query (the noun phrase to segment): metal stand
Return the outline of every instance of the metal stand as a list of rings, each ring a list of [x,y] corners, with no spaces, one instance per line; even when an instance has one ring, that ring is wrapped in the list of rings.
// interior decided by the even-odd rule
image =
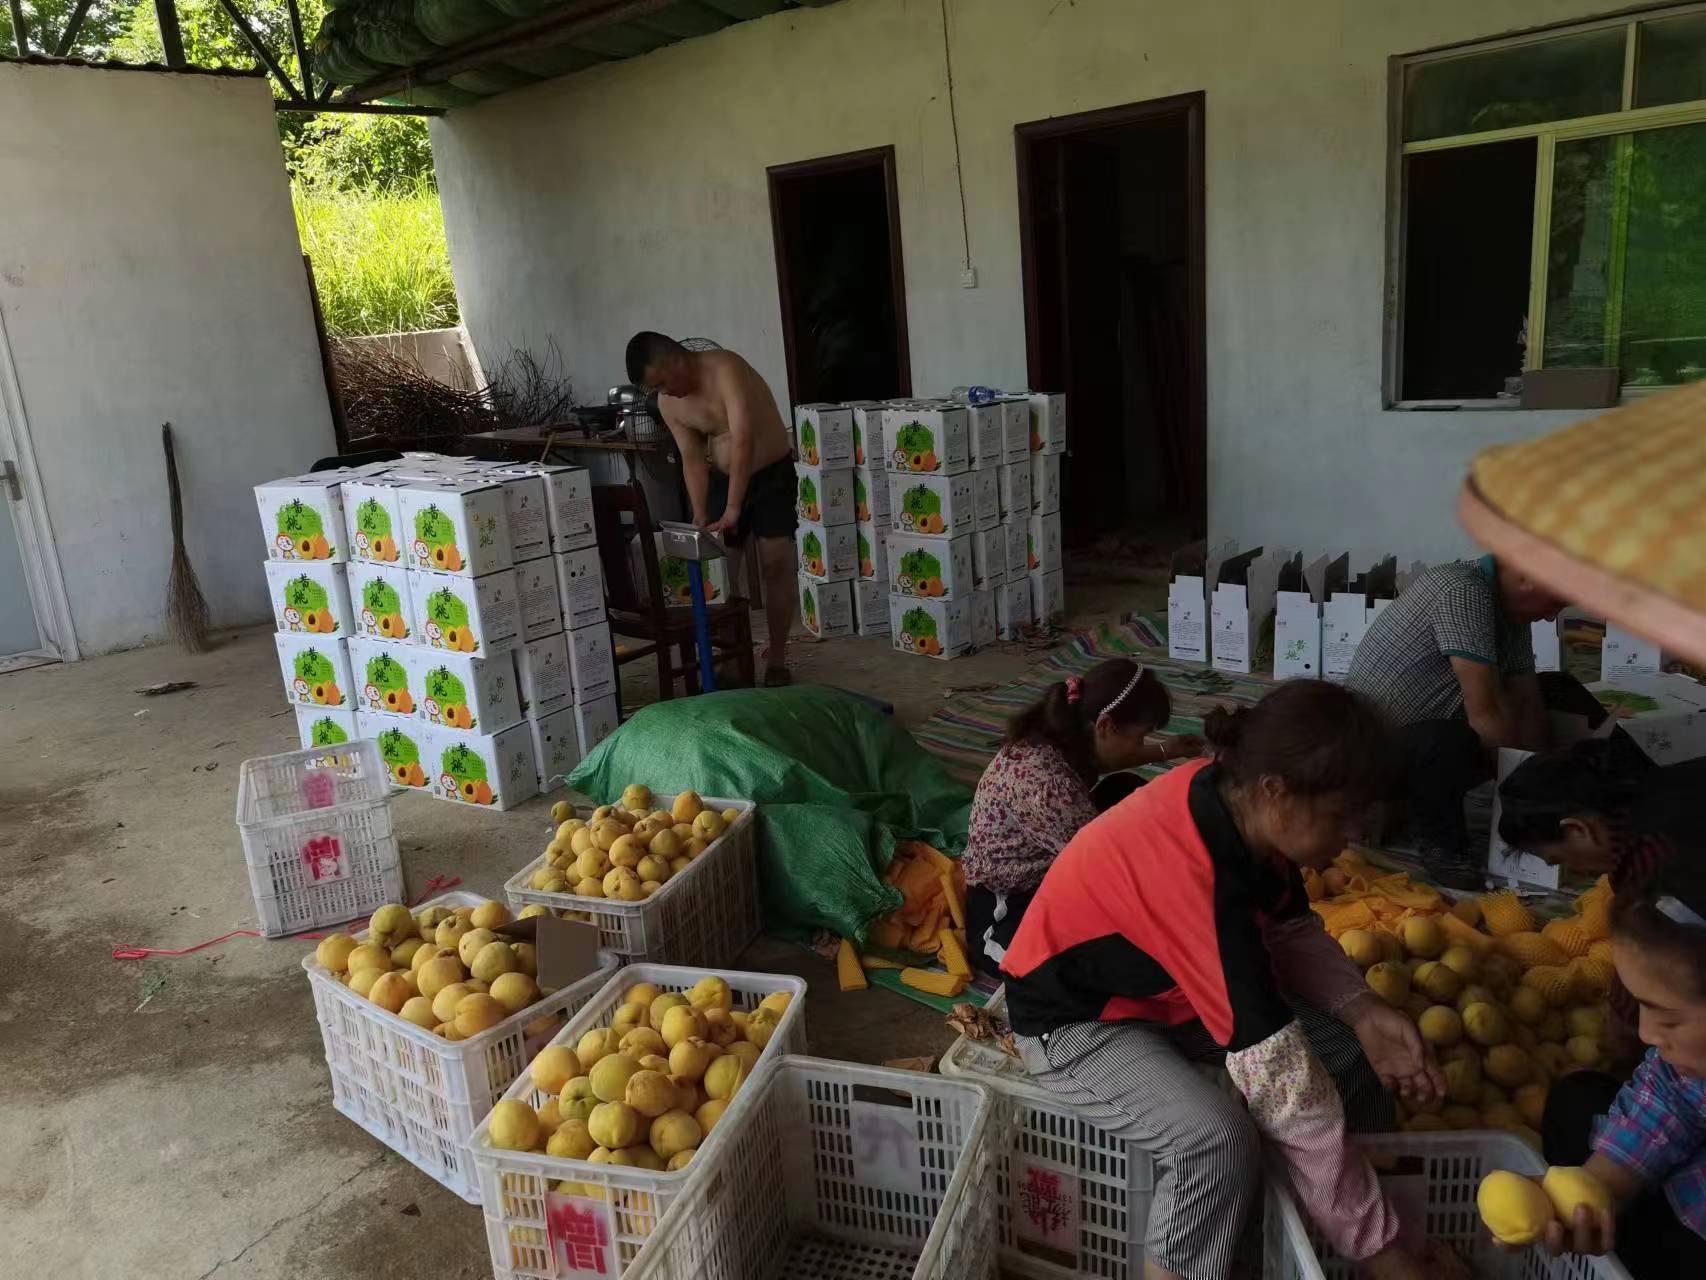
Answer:
[[[696,645],[698,652],[702,690],[708,693],[717,690],[703,574],[700,563],[696,561],[688,561],[688,570]]]
[[[663,554],[680,558],[687,561],[696,646],[699,660],[701,690],[708,693],[716,690],[715,670],[702,567],[702,562],[724,557],[725,551],[719,540],[694,526],[665,521],[660,525]]]

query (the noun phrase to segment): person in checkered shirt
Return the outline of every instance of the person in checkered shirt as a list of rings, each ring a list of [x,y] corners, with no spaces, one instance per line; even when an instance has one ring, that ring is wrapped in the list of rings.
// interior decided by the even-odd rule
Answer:
[[[1615,1254],[1636,1280],[1706,1276],[1706,859],[1679,855],[1666,864],[1642,894],[1619,897],[1613,919],[1613,951],[1618,977],[1639,1004],[1639,1038],[1651,1047],[1627,1082],[1596,1071],[1576,1071],[1552,1084],[1543,1122],[1545,1158],[1554,1165],[1580,1165],[1609,1190],[1616,1210],[1608,1215],[1578,1207],[1573,1222],[1553,1224],[1539,1246],[1549,1253]]]
[[[1499,747],[1543,750],[1548,744],[1548,706],[1577,710],[1592,720],[1605,714],[1592,697],[1568,676],[1543,682],[1535,673],[1529,624],[1556,617],[1563,603],[1522,572],[1487,557],[1473,563],[1449,563],[1429,569],[1375,617],[1354,656],[1345,683],[1374,701],[1398,728],[1400,767],[1389,803],[1388,828],[1404,827],[1432,869],[1447,883],[1479,881],[1479,860],[1469,856],[1463,806],[1467,791],[1494,778]]]

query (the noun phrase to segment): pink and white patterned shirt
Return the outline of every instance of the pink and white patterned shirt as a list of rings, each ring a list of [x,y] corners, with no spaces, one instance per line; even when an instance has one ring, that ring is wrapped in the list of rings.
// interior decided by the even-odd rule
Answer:
[[[1053,861],[1078,830],[1098,816],[1086,783],[1055,747],[1044,742],[1026,741],[1002,746],[986,768],[977,785],[970,817],[968,846],[960,862],[967,883],[998,891],[1035,889]]]

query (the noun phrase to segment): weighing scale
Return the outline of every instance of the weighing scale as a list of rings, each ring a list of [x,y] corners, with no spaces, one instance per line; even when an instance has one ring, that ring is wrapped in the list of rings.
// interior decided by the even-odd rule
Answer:
[[[703,575],[701,563],[726,557],[726,549],[715,535],[690,523],[663,521],[660,525],[662,554],[687,561],[696,644],[699,660],[702,691],[713,692],[717,689]]]

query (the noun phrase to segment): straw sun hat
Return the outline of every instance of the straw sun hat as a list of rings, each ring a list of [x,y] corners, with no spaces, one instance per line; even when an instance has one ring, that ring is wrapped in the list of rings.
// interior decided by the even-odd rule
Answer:
[[[1565,599],[1694,662],[1706,662],[1706,386],[1705,382],[1650,396],[1532,441],[1487,449],[1474,459],[1459,501],[1459,517],[1473,537]]]

